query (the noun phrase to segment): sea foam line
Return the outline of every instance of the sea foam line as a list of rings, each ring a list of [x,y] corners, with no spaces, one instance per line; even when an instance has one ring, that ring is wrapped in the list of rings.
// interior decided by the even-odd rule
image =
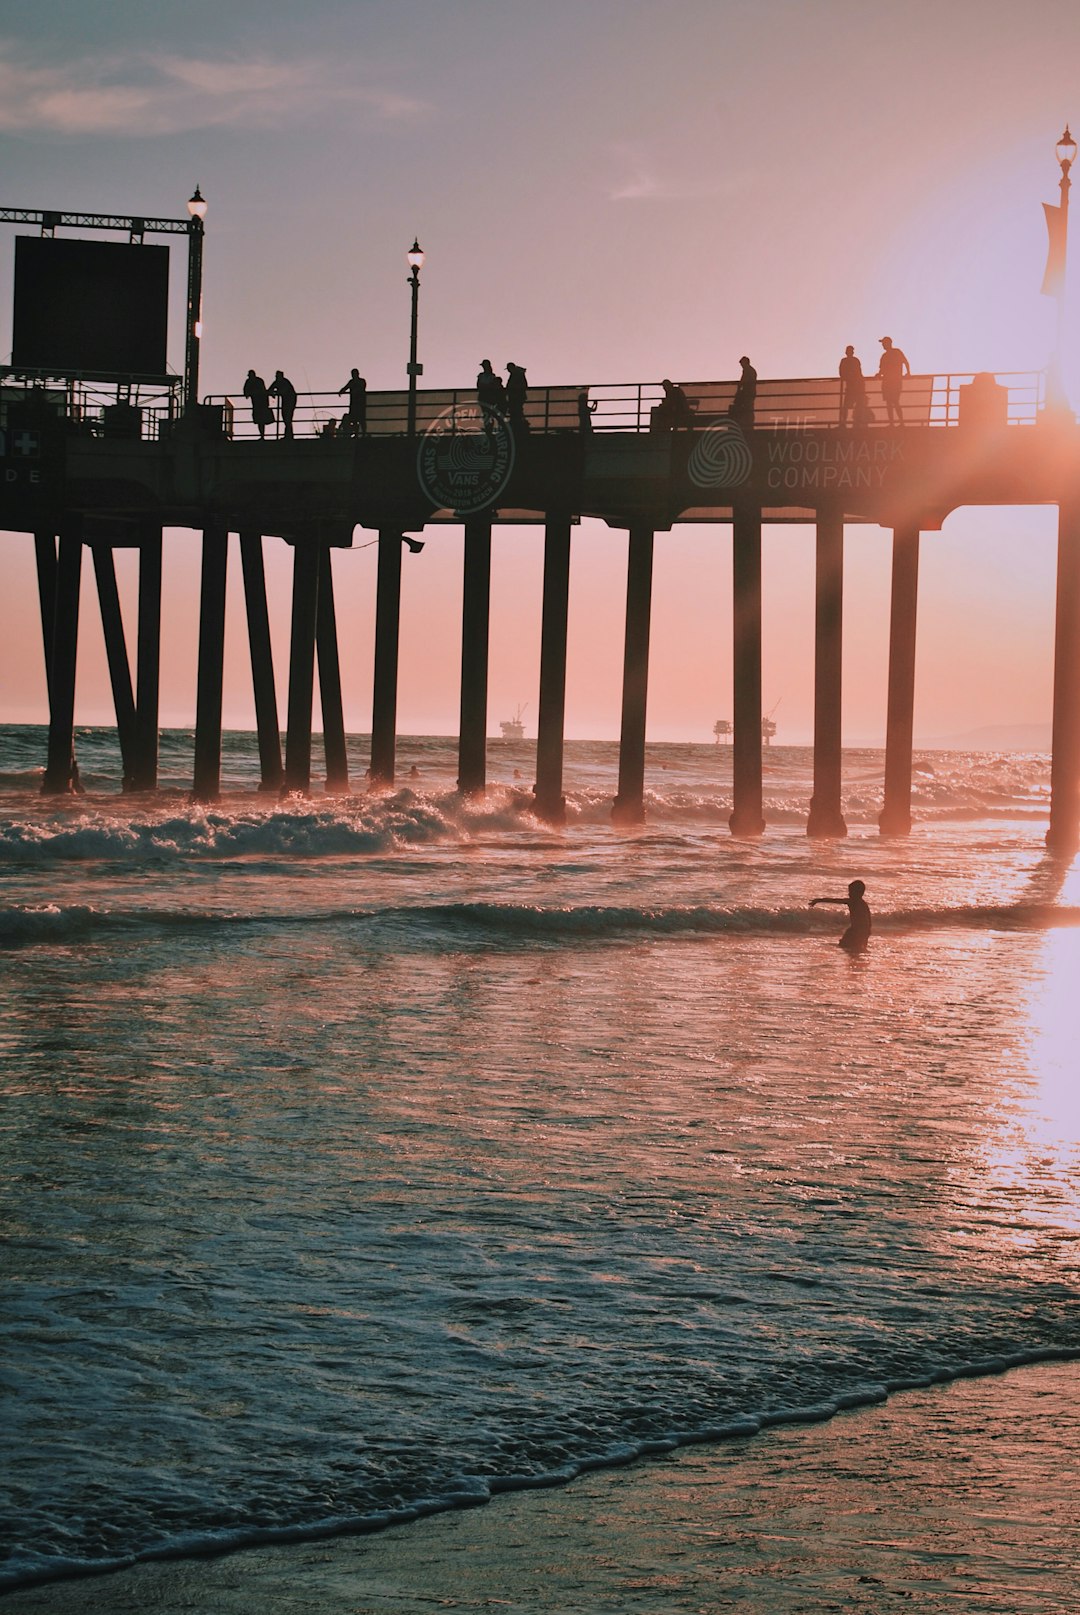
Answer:
[[[683,1446],[711,1444],[752,1437],[772,1429],[828,1421],[840,1413],[882,1404],[895,1395],[969,1378],[989,1377],[1039,1363],[1080,1361],[1080,1347],[1049,1345],[940,1365],[923,1373],[864,1384],[815,1404],[771,1408],[641,1441],[621,1443],[545,1472],[496,1476],[462,1476],[458,1486],[398,1508],[354,1516],[336,1516],[310,1522],[181,1533],[137,1551],[100,1560],[49,1558],[13,1568],[0,1567],[0,1595],[21,1588],[123,1570],[140,1563],[215,1556],[249,1547],[297,1544],[346,1535],[372,1534],[438,1513],[482,1505],[502,1494],[564,1486],[585,1473],[624,1467],[642,1459],[667,1455]]]

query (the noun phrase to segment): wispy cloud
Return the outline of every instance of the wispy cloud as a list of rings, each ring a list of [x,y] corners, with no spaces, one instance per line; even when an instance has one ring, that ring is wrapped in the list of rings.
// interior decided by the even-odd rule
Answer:
[[[635,146],[624,144],[612,147],[613,164],[617,177],[612,180],[608,190],[608,200],[615,202],[687,201],[731,195],[746,189],[751,177],[747,171],[730,166],[715,174],[705,176],[659,162],[654,156]]]
[[[8,132],[130,136],[165,135],[203,127],[231,125],[265,126],[302,118],[332,103],[338,115],[346,103],[375,121],[407,121],[426,110],[421,102],[388,88],[357,82],[350,65],[319,58],[283,61],[264,56],[210,58],[146,52],[97,56],[69,62],[38,62],[0,42],[0,130]]]

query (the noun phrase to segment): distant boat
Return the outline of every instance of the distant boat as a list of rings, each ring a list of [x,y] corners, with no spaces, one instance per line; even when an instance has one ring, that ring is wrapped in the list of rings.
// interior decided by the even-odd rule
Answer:
[[[500,726],[502,738],[511,741],[519,741],[524,739],[524,731],[523,714],[525,710],[525,705],[519,705],[512,719],[500,721]]]

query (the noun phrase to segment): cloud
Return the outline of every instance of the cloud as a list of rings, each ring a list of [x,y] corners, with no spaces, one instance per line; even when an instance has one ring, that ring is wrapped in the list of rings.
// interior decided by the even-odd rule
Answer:
[[[608,191],[608,199],[613,202],[690,201],[732,195],[745,189],[750,182],[751,176],[743,170],[728,169],[718,175],[699,177],[685,171],[671,172],[639,148],[623,144],[611,148],[615,164],[621,176],[612,182]]]
[[[230,125],[261,127],[306,117],[333,104],[336,116],[348,104],[375,121],[401,121],[415,118],[426,110],[420,101],[386,88],[356,82],[347,65],[317,58],[283,61],[264,56],[218,58],[146,52],[106,55],[59,63],[35,62],[0,43],[0,130],[7,132],[129,136],[166,135],[199,128]]]

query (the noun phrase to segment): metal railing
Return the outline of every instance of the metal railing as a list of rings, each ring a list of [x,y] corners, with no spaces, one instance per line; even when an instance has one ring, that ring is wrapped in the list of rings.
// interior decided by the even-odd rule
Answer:
[[[180,378],[56,377],[16,370],[0,366],[0,423],[63,420],[74,434],[101,438],[158,439],[173,431],[180,417]],[[900,405],[905,426],[1034,426],[1047,402],[1043,372],[922,374],[905,379]],[[663,387],[659,382],[531,387],[523,413],[530,432],[541,436],[581,434],[582,397],[587,401],[589,429],[600,434],[664,433],[673,429],[665,420]],[[404,437],[408,426],[408,391],[369,391],[362,420],[351,417],[346,399],[334,391],[299,394],[292,427],[295,438]],[[756,429],[780,433],[843,426],[839,378],[767,378],[758,382],[753,424]],[[474,387],[417,392],[416,434],[436,426],[455,435],[484,430]],[[702,429],[728,416],[737,383],[733,380],[681,383],[688,408],[675,430]],[[208,396],[199,408],[204,432],[231,440],[258,439],[248,401],[241,395]],[[878,378],[866,378],[866,401],[872,416],[871,427],[888,424]],[[265,432],[272,441],[286,436],[279,409]]]
[[[1035,424],[1045,404],[1045,375],[1034,372],[950,373],[913,376],[905,380],[900,403],[904,425],[949,427],[967,424],[1023,426]],[[541,435],[576,434],[580,432],[579,396],[595,407],[588,415],[592,431],[603,433],[664,432],[662,385],[657,382],[531,387],[523,413],[530,431]],[[408,435],[408,392],[368,392],[363,421],[351,417],[344,399],[334,391],[299,394],[293,422],[294,437],[395,437]],[[758,382],[753,424],[758,429],[787,432],[841,426],[841,392],[838,378],[769,378]],[[484,429],[474,388],[418,391],[415,426],[418,436],[437,424],[448,432],[473,433]],[[733,381],[681,383],[690,410],[679,429],[700,429],[728,415],[737,383]],[[217,396],[206,402],[232,416],[234,438],[258,437],[246,399],[235,396]],[[874,426],[887,425],[887,412],[877,377],[866,379],[866,400]],[[268,438],[279,439],[285,434],[279,412],[265,430]]]
[[[0,429],[15,424],[29,429],[63,425],[72,435],[108,439],[151,440],[166,435],[168,424],[178,420],[180,412],[181,378],[110,377],[75,375],[59,377],[49,372],[20,370],[8,366],[0,367]]]

